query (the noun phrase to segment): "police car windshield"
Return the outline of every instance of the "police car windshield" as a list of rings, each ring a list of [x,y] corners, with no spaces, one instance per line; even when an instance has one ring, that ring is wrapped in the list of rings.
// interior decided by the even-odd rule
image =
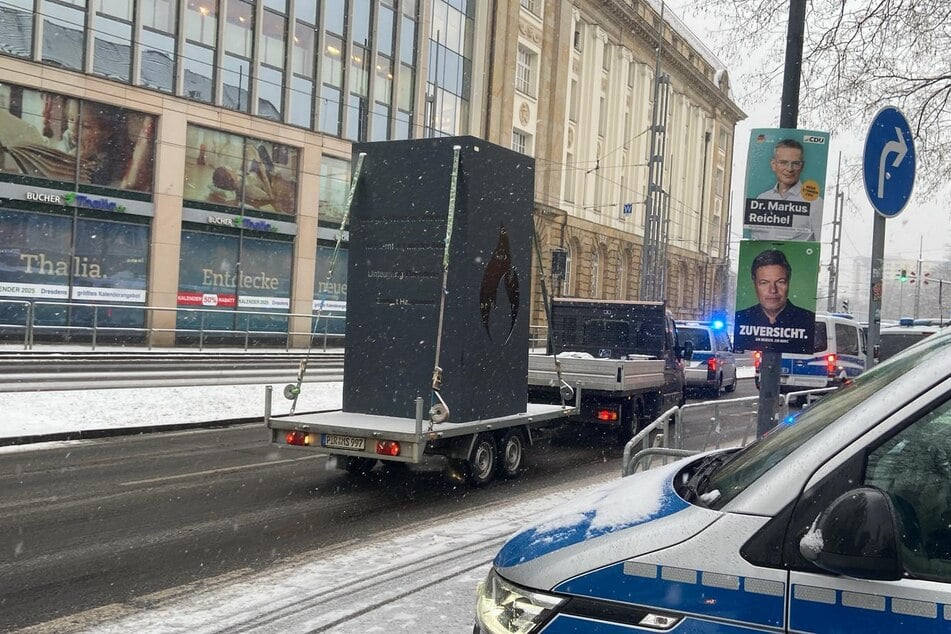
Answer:
[[[951,353],[951,332],[947,336],[933,337],[931,341],[919,346],[910,354],[906,351],[891,360],[858,377],[853,384],[831,394],[789,423],[782,423],[766,436],[738,452],[709,477],[704,490],[709,491],[719,491],[719,496],[710,508],[721,508],[738,495],[768,470],[849,411],[915,367],[938,355]]]

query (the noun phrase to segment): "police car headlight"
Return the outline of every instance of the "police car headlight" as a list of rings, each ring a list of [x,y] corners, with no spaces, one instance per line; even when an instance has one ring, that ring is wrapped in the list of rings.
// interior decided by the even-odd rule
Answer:
[[[535,631],[538,626],[548,621],[554,609],[562,603],[565,599],[521,588],[502,579],[493,568],[484,582],[480,583],[477,592],[476,616],[479,624],[484,634],[528,634]]]

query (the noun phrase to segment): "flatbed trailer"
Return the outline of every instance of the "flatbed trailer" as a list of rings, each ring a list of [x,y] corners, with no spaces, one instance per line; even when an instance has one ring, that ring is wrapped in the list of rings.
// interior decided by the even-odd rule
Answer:
[[[447,457],[450,469],[476,486],[487,484],[497,476],[516,477],[521,470],[527,448],[532,445],[538,429],[560,425],[578,413],[577,403],[570,405],[528,403],[525,412],[501,417],[470,421],[435,423],[425,418],[424,399],[419,397],[415,399],[415,419],[346,412],[341,410],[273,417],[271,410],[271,392],[269,388],[265,405],[265,422],[270,434],[270,442],[276,446],[296,448],[334,457],[339,467],[352,472],[367,472],[375,466],[377,461],[418,464],[429,454]]]

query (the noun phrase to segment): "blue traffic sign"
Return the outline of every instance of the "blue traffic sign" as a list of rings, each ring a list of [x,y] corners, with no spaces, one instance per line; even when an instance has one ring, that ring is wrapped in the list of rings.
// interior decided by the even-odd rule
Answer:
[[[863,170],[866,192],[873,207],[878,213],[887,218],[896,216],[903,210],[910,198],[913,190],[916,164],[916,155],[910,127],[904,115],[896,108],[888,106],[881,109],[873,119],[866,137],[863,159]]]

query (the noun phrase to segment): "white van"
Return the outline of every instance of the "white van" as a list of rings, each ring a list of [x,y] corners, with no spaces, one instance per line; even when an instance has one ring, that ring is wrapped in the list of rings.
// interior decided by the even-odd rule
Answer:
[[[831,387],[842,384],[860,375],[867,368],[867,350],[866,335],[860,323],[848,314],[819,312],[816,316],[814,353],[810,354],[782,354],[780,392],[786,392]],[[760,354],[754,353],[756,372],[755,378],[756,388],[760,385],[759,368]]]
[[[949,632],[951,621],[951,330],[933,335],[878,366],[746,448],[713,451],[617,480],[540,518],[508,540],[496,556],[488,577],[478,590],[475,633],[614,634],[641,632]]]

